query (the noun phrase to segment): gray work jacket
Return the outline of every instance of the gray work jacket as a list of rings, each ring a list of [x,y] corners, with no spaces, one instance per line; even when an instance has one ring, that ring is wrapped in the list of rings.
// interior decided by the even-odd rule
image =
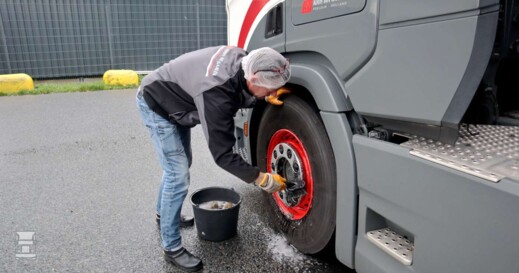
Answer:
[[[238,109],[253,106],[256,100],[248,90],[241,65],[241,60],[247,53],[241,48],[229,46],[218,46],[195,51],[182,55],[157,69],[142,79],[141,86],[144,99],[153,111],[171,122],[183,126],[190,127],[201,124],[211,153],[217,165],[248,183],[253,182],[259,174],[259,169],[250,165],[231,150],[235,143],[234,130],[234,116]]]

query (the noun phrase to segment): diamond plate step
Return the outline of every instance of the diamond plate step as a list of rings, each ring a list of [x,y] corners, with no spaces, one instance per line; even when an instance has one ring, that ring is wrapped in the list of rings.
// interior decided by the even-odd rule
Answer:
[[[413,242],[412,242],[403,236],[388,228],[385,228],[377,230],[369,231],[366,233],[368,240],[381,249],[400,262],[405,265],[411,265],[413,257],[414,246]]]
[[[503,126],[479,125],[477,126],[463,127],[460,130],[460,136],[454,145],[445,144],[441,142],[416,136],[411,136],[410,140],[401,144],[403,146],[411,149],[410,154],[490,181],[497,182],[506,177],[519,181],[519,127],[515,126]]]

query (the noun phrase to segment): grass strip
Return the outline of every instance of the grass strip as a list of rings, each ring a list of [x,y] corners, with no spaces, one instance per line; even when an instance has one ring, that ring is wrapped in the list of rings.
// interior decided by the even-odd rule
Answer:
[[[77,92],[98,91],[107,90],[126,89],[135,88],[139,85],[135,85],[117,86],[107,85],[102,81],[97,81],[93,82],[89,82],[67,83],[35,83],[35,90],[25,91],[21,91],[13,93],[6,93],[0,92],[0,96],[6,96],[29,95],[34,95],[45,94],[58,93]]]

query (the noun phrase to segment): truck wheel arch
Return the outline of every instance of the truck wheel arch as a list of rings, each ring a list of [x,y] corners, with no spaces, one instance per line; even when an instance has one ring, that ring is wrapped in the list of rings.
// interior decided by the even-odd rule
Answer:
[[[332,71],[330,62],[322,55],[305,53],[305,54],[292,53],[284,55],[289,59],[291,68],[291,77],[289,83],[298,86],[302,87],[309,92],[319,110],[333,112],[343,112],[352,110],[353,108],[344,88],[341,83],[337,75]]]

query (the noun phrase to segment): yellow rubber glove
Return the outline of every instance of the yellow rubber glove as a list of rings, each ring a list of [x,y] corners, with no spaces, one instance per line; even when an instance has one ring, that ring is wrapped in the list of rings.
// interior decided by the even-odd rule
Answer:
[[[275,95],[267,96],[265,97],[265,101],[273,105],[274,105],[278,106],[283,105],[283,101],[279,100],[279,97],[285,94],[291,93],[290,92],[290,90],[284,87],[282,87],[277,90]]]
[[[262,179],[259,183],[256,183],[257,187],[258,186],[265,191],[269,193],[273,193],[278,191],[283,190],[286,188],[286,179],[281,176],[277,174],[265,173]]]

